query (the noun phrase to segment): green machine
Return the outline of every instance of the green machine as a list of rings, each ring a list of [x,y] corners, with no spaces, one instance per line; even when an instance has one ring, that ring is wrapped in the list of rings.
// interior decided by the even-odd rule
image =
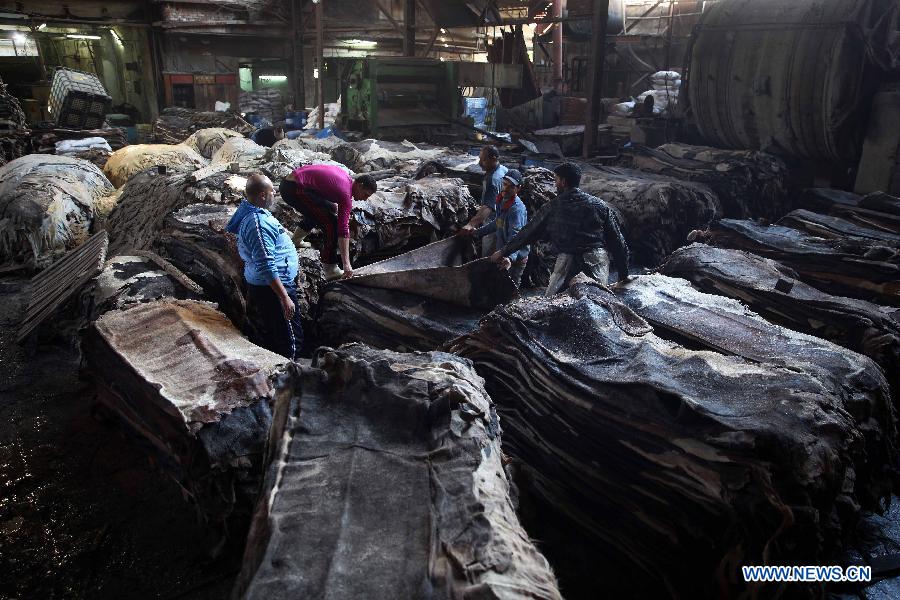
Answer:
[[[458,87],[457,63],[426,59],[386,57],[381,58],[347,59],[340,61],[341,110],[341,126],[346,130],[361,131],[364,135],[386,139],[408,137],[421,137],[431,131],[452,128],[451,120],[459,117],[462,96]]]

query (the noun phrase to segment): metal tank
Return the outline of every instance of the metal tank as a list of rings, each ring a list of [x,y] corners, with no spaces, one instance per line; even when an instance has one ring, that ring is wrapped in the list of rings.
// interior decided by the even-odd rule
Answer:
[[[897,67],[889,40],[898,23],[898,0],[723,0],[708,10],[695,30],[688,56],[686,98],[682,98],[682,106],[706,143],[717,147],[759,149],[801,158],[853,164],[859,160],[868,104],[885,71]]]

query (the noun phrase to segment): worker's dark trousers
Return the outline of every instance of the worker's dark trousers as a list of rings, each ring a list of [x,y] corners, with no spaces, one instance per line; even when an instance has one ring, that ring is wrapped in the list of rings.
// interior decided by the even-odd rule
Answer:
[[[269,286],[260,286],[247,284],[247,314],[251,327],[251,341],[259,346],[295,361],[299,357],[304,338],[299,313],[299,308],[296,308],[293,319],[288,321],[285,317],[279,298]],[[297,292],[295,287],[285,285],[287,293],[297,307]]]
[[[324,232],[324,244],[320,251],[320,259],[323,264],[337,264],[337,205],[325,199],[313,190],[305,189],[291,181],[283,181],[279,188],[282,198],[287,204],[300,212],[304,217],[299,227],[309,232],[316,226]]]

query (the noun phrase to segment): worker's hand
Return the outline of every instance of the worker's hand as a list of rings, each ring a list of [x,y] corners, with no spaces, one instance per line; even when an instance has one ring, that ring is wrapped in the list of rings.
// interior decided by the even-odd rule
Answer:
[[[353,271],[352,266],[347,265],[343,269],[343,273],[341,277],[341,279],[348,279],[352,277],[353,275]]]
[[[293,319],[296,310],[296,306],[289,296],[285,295],[280,297],[281,304],[285,318],[289,321]]]
[[[497,263],[499,267],[500,268],[504,270],[508,270],[511,268],[512,264],[511,260],[507,257],[503,257],[499,262],[500,263]]]
[[[507,257],[504,257],[501,251],[498,251],[491,255],[490,259],[492,262],[499,263]]]
[[[475,228],[470,225],[466,225],[457,231],[455,235],[463,237],[471,237],[474,233]]]

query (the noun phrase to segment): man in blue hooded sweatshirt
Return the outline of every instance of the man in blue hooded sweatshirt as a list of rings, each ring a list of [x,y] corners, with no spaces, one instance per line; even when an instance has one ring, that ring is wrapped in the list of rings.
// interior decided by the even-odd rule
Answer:
[[[238,251],[244,263],[244,275],[247,285],[247,314],[253,330],[252,341],[262,347],[293,360],[298,357],[303,341],[303,332],[297,309],[297,294],[298,254],[290,236],[270,211],[274,204],[274,186],[265,175],[255,174],[249,178],[245,190],[245,197],[225,229],[236,236]]]

